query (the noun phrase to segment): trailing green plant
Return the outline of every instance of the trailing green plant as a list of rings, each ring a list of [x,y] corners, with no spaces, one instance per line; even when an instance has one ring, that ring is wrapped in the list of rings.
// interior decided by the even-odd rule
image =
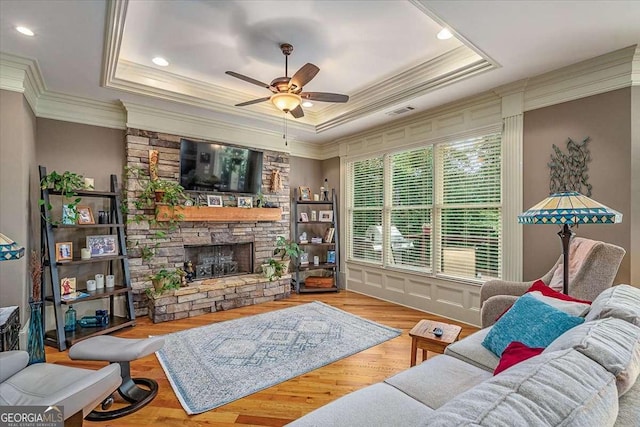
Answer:
[[[295,241],[287,240],[282,236],[278,236],[276,240],[276,248],[274,251],[274,256],[279,256],[281,260],[290,259],[294,257],[298,257],[303,251]]]
[[[263,266],[263,272],[265,272],[265,276],[267,277],[269,281],[273,281],[274,278],[281,278],[286,272],[288,267],[288,263],[281,260],[277,260],[273,258],[269,258]],[[267,274],[268,270],[264,269],[266,265],[269,269],[273,269],[272,273]]]
[[[183,278],[186,274],[182,269],[178,268],[179,269],[172,270],[162,269],[147,277],[153,284],[153,288],[147,288],[144,292],[149,296],[154,296],[161,295],[165,292],[172,290],[179,289],[182,284]]]
[[[63,198],[63,206],[66,205],[70,213],[72,213],[72,219],[77,221],[77,215],[76,206],[81,202],[81,197],[77,197],[78,195],[77,190],[84,188],[84,181],[82,175],[67,171],[60,174],[55,171],[53,171],[41,179],[40,185],[42,189],[48,188],[54,191],[60,192]],[[49,203],[44,207],[51,212],[52,209],[52,205]],[[39,203],[40,206],[45,205],[45,200],[40,198]],[[53,223],[60,223],[57,221],[50,221]]]

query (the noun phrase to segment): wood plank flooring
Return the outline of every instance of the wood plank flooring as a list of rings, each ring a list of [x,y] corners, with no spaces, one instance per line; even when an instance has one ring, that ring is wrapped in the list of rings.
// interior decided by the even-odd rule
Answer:
[[[475,332],[477,328],[348,291],[332,294],[313,294],[293,295],[288,299],[154,325],[147,317],[137,319],[137,326],[113,333],[120,337],[139,338],[179,331],[190,328],[289,307],[318,300],[356,315],[403,330],[402,335],[396,338],[321,368],[202,414],[189,416],[180,405],[155,355],[133,362],[131,366],[132,376],[154,378],[159,384],[159,392],[154,401],[134,414],[109,422],[84,422],[84,426],[168,426],[281,426],[315,409],[351,392],[381,381],[409,367],[411,340],[407,333],[421,318],[462,325],[461,338]],[[47,362],[98,370],[105,363],[72,361],[68,357],[68,352],[58,352],[56,348],[46,347]]]

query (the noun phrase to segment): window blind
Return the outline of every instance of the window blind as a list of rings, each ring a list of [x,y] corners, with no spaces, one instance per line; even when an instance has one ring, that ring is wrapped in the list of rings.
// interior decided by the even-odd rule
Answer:
[[[384,161],[383,156],[369,159],[348,163],[348,175],[350,179],[348,199],[350,203],[348,207],[348,220],[349,240],[348,255],[349,259],[381,263],[383,256],[382,222],[384,191]]]
[[[390,224],[388,228],[387,248],[391,256],[387,258],[390,265],[411,267],[425,271],[431,272],[432,258],[432,245],[431,238],[433,203],[433,147],[428,147],[420,149],[392,154],[390,158],[390,166],[387,170],[387,180],[391,183],[390,216]]]
[[[465,278],[499,278],[501,274],[502,241],[501,204],[501,138],[500,133],[461,142],[445,143],[437,146],[437,184],[436,211],[437,217],[438,273]]]

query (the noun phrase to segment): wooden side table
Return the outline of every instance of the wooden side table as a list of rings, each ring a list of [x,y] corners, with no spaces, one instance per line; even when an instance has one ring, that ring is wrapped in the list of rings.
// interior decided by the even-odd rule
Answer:
[[[411,354],[411,361],[410,366],[415,367],[418,348],[422,349],[422,360],[427,360],[427,351],[429,351],[442,354],[447,346],[457,340],[462,329],[460,326],[439,322],[427,320],[422,320],[408,333],[412,337]],[[443,335],[437,338],[432,331],[436,328],[441,328],[443,331]]]

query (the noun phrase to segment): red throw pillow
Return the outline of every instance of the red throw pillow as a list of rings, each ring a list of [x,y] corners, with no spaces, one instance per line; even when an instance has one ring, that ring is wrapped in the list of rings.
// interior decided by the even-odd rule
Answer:
[[[544,348],[531,348],[520,342],[514,341],[509,344],[503,352],[498,365],[494,371],[494,376],[510,367],[530,358],[538,355],[543,352]]]
[[[590,301],[577,299],[568,295],[566,295],[560,292],[556,291],[548,286],[541,280],[536,280],[533,284],[525,293],[533,292],[537,291],[542,293],[541,294],[545,296],[562,300],[566,301],[582,303],[591,305],[593,303]],[[510,305],[506,310],[499,315],[495,320],[499,320],[511,307]]]
[[[543,295],[561,300],[582,303],[591,305],[591,301],[577,299],[568,295],[566,295],[560,292],[556,291],[548,286],[541,280],[536,280],[533,284],[527,291],[528,292],[540,291]]]

